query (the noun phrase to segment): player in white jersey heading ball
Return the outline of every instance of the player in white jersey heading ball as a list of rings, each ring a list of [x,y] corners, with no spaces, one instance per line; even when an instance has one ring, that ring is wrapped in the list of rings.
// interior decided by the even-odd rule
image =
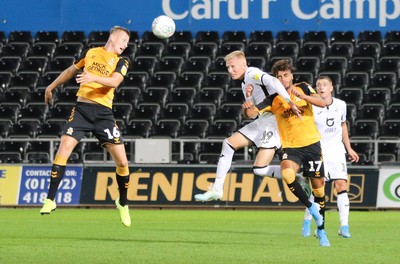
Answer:
[[[350,238],[349,225],[349,200],[347,191],[348,187],[348,178],[346,162],[346,149],[351,162],[357,162],[359,158],[358,154],[351,148],[346,121],[346,103],[343,101],[332,96],[333,90],[332,80],[327,76],[321,76],[317,79],[316,86],[316,91],[328,105],[323,108],[313,106],[314,118],[321,136],[321,144],[327,181],[333,181],[337,195],[337,203],[341,226],[339,230],[339,235],[346,238]],[[310,226],[312,217],[306,209],[302,230],[303,236],[310,236]]]
[[[244,147],[254,145],[259,149],[253,167],[254,174],[261,176],[273,176],[273,171],[280,171],[280,166],[268,166],[274,156],[276,149],[281,147],[280,139],[275,116],[270,113],[264,113],[250,123],[240,129],[231,136],[223,141],[222,149],[218,163],[215,182],[206,193],[195,195],[195,200],[202,202],[221,199],[223,195],[223,187],[226,176],[231,166],[233,157],[235,151]],[[279,80],[258,68],[252,67],[248,67],[245,55],[242,51],[234,51],[224,57],[228,72],[233,80],[242,80],[242,88],[246,101],[252,100],[254,105],[256,105],[262,102],[267,96],[277,93],[287,100],[294,112],[299,115],[299,110],[295,104],[291,101],[289,95]],[[244,110],[244,115],[248,118],[256,118],[257,115],[248,116]],[[248,92],[249,85],[253,87],[252,92]]]

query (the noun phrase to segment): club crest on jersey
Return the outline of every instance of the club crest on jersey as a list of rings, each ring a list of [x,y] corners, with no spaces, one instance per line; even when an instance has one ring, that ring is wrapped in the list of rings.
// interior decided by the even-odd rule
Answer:
[[[71,135],[73,134],[73,128],[71,127],[69,127],[66,133],[66,134]]]
[[[259,74],[255,74],[253,77],[253,79],[257,81],[260,80],[260,75]]]
[[[115,61],[114,57],[113,59],[112,57],[108,62],[109,65],[112,66],[114,65]]]

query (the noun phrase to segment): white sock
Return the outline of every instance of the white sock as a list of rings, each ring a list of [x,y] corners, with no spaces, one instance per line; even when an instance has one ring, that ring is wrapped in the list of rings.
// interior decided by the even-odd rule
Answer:
[[[278,165],[272,165],[268,166],[268,165],[264,167],[253,167],[253,171],[255,175],[265,177],[265,176],[270,177],[276,178],[278,179],[282,179],[280,166]]]
[[[312,220],[312,216],[308,209],[306,207],[304,218],[304,220]],[[314,197],[312,194],[309,199],[313,204],[314,201]]]
[[[232,146],[228,143],[227,139],[226,138],[223,142],[220,157],[218,162],[216,174],[216,178],[214,184],[214,189],[218,191],[223,191],[224,182],[231,165],[233,157],[235,151]]]
[[[341,226],[348,225],[349,215],[350,204],[349,203],[348,193],[346,192],[342,193],[337,196],[337,206],[338,206],[340,222]]]

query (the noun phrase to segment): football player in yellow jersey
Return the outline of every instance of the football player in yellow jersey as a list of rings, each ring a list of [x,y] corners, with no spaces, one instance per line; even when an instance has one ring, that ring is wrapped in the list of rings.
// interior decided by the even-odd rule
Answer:
[[[61,142],[52,165],[50,185],[47,198],[40,212],[42,215],[48,214],[56,208],[55,196],[59,185],[64,175],[67,160],[78,143],[87,133],[92,132],[111,155],[116,165],[116,178],[119,189],[119,198],[114,202],[119,210],[122,223],[126,226],[131,226],[131,220],[127,203],[127,190],[129,183],[129,166],[123,141],[112,111],[112,104],[115,90],[123,80],[129,66],[128,62],[120,56],[127,46],[130,38],[130,32],[126,28],[115,26],[110,31],[109,37],[104,47],[92,48],[82,53],[81,57],[72,65],[62,72],[47,88],[45,92],[45,103],[50,104],[53,100],[52,91],[59,86],[76,76],[76,80],[80,87],[77,93],[77,102],[72,111],[61,137]]]
[[[273,75],[279,79],[290,95],[290,99],[297,105],[301,112],[301,119],[294,113],[284,99],[279,96],[273,95],[257,106],[258,112],[271,111],[276,117],[282,145],[281,168],[281,176],[290,189],[308,209],[315,220],[318,228],[316,236],[319,238],[320,246],[330,246],[324,228],[325,196],[325,190],[324,171],[320,141],[321,138],[315,123],[312,105],[323,107],[327,106],[325,102],[314,90],[311,86],[305,83],[293,84],[293,75],[294,69],[289,61],[285,60],[280,60],[273,64],[272,71]],[[306,193],[301,186],[299,182],[295,180],[296,174],[300,169],[303,164],[303,176],[310,178],[313,193],[315,197],[315,203],[310,202]],[[255,109],[249,104],[248,109]]]

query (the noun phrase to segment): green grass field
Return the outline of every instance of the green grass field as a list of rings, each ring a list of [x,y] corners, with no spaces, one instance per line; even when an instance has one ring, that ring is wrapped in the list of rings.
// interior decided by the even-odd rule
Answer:
[[[49,216],[40,216],[38,208],[33,209],[0,209],[0,264],[17,263],[159,263],[318,263],[398,263],[400,255],[398,250],[400,243],[400,211],[373,212],[355,211],[350,213],[352,239],[345,239],[337,236],[338,224],[338,215],[335,210],[326,213],[327,222],[326,228],[332,247],[326,248],[319,247],[318,240],[313,237],[305,238],[301,237],[302,211],[272,210],[268,211],[198,210],[131,210],[133,224],[131,228],[124,227],[119,221],[118,211],[109,209],[70,209],[60,208]]]

